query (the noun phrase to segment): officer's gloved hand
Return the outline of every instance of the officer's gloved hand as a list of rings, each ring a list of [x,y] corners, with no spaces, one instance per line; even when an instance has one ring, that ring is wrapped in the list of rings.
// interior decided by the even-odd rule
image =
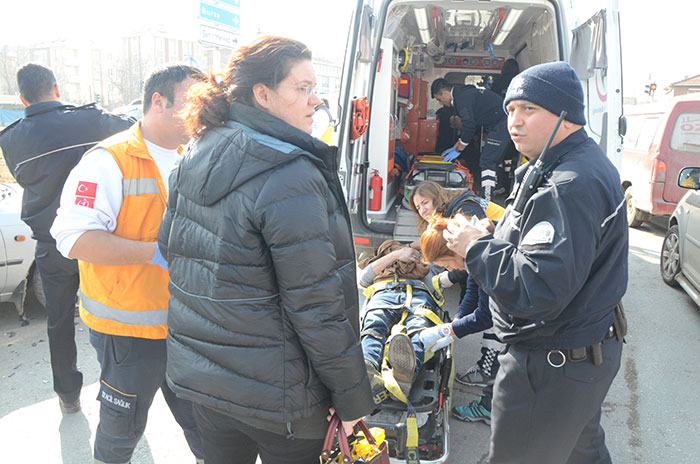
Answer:
[[[165,270],[167,271],[168,269],[168,264],[166,260],[161,253],[159,248],[157,244],[156,243],[156,248],[155,253],[150,263],[151,264],[157,265],[161,267]]]
[[[453,147],[446,150],[442,153],[443,161],[447,162],[451,162],[458,158],[460,156],[460,152],[458,151]]]
[[[436,352],[452,343],[454,340],[451,324],[443,324],[428,328],[421,331],[419,337],[425,349],[432,353]]]
[[[445,271],[441,272],[438,276],[440,285],[443,288],[447,288],[451,287],[454,283],[449,278],[449,271]]]

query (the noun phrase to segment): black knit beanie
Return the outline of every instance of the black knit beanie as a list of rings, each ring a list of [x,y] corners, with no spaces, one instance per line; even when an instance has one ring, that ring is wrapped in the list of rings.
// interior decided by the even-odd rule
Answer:
[[[575,124],[586,125],[584,109],[584,96],[580,80],[576,73],[568,63],[560,61],[542,64],[530,67],[513,78],[508,88],[503,104],[504,110],[511,100],[526,100],[542,107],[558,116],[562,110],[567,112],[565,119]]]

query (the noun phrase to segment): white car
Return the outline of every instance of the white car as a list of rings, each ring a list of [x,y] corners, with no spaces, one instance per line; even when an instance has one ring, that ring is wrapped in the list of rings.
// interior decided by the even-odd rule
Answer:
[[[22,195],[23,190],[17,183],[0,183],[0,302],[11,301],[15,306],[19,315],[23,317],[25,297],[31,293],[40,305],[45,306],[45,300],[38,272],[34,264],[34,257],[35,241],[31,236],[31,229],[20,219]]]
[[[700,168],[694,167],[681,169],[679,176],[678,185],[688,190],[679,202],[669,220],[668,229],[662,247],[660,265],[661,274],[664,282],[669,285],[682,287],[695,302],[700,306]]]

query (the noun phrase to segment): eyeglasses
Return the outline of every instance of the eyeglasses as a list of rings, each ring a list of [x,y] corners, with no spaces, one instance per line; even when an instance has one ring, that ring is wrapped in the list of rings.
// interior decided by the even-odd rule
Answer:
[[[291,84],[278,84],[278,86],[288,87],[295,88],[304,94],[306,98],[308,98],[313,94],[316,92],[316,86],[301,85]]]

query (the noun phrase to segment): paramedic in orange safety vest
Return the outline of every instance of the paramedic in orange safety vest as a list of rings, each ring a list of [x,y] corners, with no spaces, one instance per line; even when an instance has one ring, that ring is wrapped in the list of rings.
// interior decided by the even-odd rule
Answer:
[[[128,463],[145,428],[149,408],[159,387],[175,418],[182,428],[188,443],[198,463],[203,463],[201,441],[194,419],[191,403],[176,397],[165,382],[167,317],[169,296],[167,264],[156,245],[158,230],[166,205],[169,174],[179,157],[182,147],[188,140],[179,114],[190,86],[205,76],[195,68],[183,65],[170,65],[154,71],[144,84],[144,117],[129,129],[104,140],[84,156],[68,177],[63,190],[58,211],[51,232],[62,255],[78,260],[80,276],[80,317],[90,329],[90,339],[101,367],[99,398],[100,403],[100,421],[95,435],[94,463]]]

